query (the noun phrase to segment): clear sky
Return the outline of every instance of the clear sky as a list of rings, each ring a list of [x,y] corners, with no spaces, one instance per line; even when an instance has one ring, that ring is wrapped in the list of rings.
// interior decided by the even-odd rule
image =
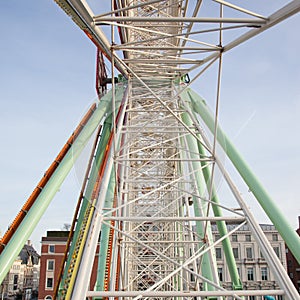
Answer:
[[[95,97],[95,47],[88,39],[53,1],[22,1],[13,0],[2,2],[0,12],[0,136],[1,140],[0,157],[0,230],[3,234],[61,148],[64,144]],[[300,36],[298,32],[300,27],[300,14],[286,21],[224,55],[222,88],[220,114],[221,124],[295,229],[298,224],[297,217],[300,213],[300,203],[298,193],[300,160],[299,156],[300,150],[299,134],[300,126],[300,67],[299,58]],[[64,223],[70,223],[80,187],[78,180],[82,167],[77,164],[57,195],[32,236],[36,249],[40,251],[39,241],[48,229],[62,229]],[[196,89],[207,101],[212,106],[216,95],[211,78],[216,74],[209,73],[197,83]],[[255,205],[249,202],[250,206],[260,222],[268,222],[265,216],[258,212]]]

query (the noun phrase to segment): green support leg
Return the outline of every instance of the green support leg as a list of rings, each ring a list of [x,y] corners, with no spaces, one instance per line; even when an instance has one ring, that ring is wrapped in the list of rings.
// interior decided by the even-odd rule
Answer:
[[[98,147],[96,151],[95,158],[92,167],[87,187],[85,192],[84,197],[77,221],[77,225],[73,237],[73,241],[77,241],[80,229],[80,224],[82,224],[88,206],[91,202],[91,198],[96,179],[102,162],[105,151],[106,146],[110,135],[112,125],[111,124],[111,117],[104,122]],[[76,242],[73,242],[70,248],[68,257],[60,285],[60,289],[58,298],[59,300],[61,296],[61,292],[64,287],[64,282],[67,277],[70,263],[75,248]]]
[[[103,224],[101,229],[100,246],[97,274],[97,280],[95,288],[96,291],[104,291],[105,276],[106,266],[107,255],[109,239],[110,227],[105,224]],[[114,199],[115,183],[116,185],[115,178],[114,168],[113,167],[108,188],[106,195],[104,206],[105,209],[111,209],[113,205]],[[107,217],[111,217],[111,214],[108,214]],[[101,299],[99,298],[93,298],[96,299]]]
[[[300,264],[300,238],[289,224],[280,210],[275,204],[262,185],[256,177],[253,172],[235,148],[231,142],[219,126],[217,127],[217,138],[219,143],[238,171],[259,203],[275,226],[282,237],[285,241],[288,247]],[[183,99],[191,102],[194,111],[199,114],[211,132],[214,132],[214,119],[208,109],[204,100],[191,89],[188,89],[182,96]]]
[[[60,299],[64,288],[64,282],[68,275],[68,271],[71,259],[75,249],[76,242],[78,238],[80,230],[80,224],[82,224],[86,210],[87,210],[91,202],[91,198],[97,175],[101,165],[112,128],[112,89],[105,96],[101,98],[100,103],[104,102],[108,102],[110,104],[106,112],[109,114],[104,122],[100,140],[96,153],[88,183],[78,218],[76,227],[73,238],[73,241],[70,248],[68,257],[61,282],[60,287],[59,295],[58,299]],[[116,100],[116,109],[118,109],[125,90],[125,86],[121,85],[116,88],[115,94]]]
[[[199,159],[197,143],[195,138],[191,135],[188,135],[186,138],[191,157],[191,158],[195,159],[192,164],[196,181],[198,191],[201,196],[204,194],[205,188],[204,180],[201,169],[201,164],[196,159],[198,158]],[[213,282],[218,282],[218,277],[216,268],[217,264],[216,265],[215,255],[211,255],[211,258],[207,252],[203,256],[201,267],[202,271],[202,275],[208,279]],[[207,204],[206,202],[201,202],[202,209],[199,207],[198,202],[199,199],[194,199],[194,204],[193,202],[195,216],[199,217],[202,216],[201,209],[204,213],[206,212]],[[187,113],[182,113],[182,119],[185,124],[190,127],[192,126],[192,121]],[[196,224],[196,230],[198,235],[203,237],[204,233],[204,230],[201,222],[197,221]],[[206,234],[209,244],[212,244],[213,242],[210,224],[208,224],[207,230],[207,234]],[[215,288],[208,284],[203,284],[204,289],[211,290],[215,290]]]
[[[2,282],[14,261],[19,254],[23,246],[26,242],[37,225],[39,221],[66,177],[72,168],[74,163],[89,140],[92,134],[99,124],[101,120],[107,112],[111,106],[110,102],[106,100],[101,101],[94,113],[63,159],[29,211],[5,248],[1,254],[0,259],[0,282]]]
[[[232,288],[235,290],[242,290],[242,283],[240,279],[236,264],[235,258],[234,257],[232,248],[229,237],[226,237],[222,242],[222,244],[227,264],[231,279],[232,283]],[[205,166],[205,162],[202,162],[202,169],[205,180],[206,181],[208,190],[212,188],[212,192],[211,201],[217,205],[212,204],[212,208],[214,213],[214,216],[218,217],[222,217],[222,212],[218,204],[220,203],[219,199],[216,192],[214,185],[211,187],[211,174],[208,166]],[[225,221],[216,221],[216,223],[220,237],[226,236],[228,233]],[[198,145],[200,156],[205,156],[204,148],[198,140]]]

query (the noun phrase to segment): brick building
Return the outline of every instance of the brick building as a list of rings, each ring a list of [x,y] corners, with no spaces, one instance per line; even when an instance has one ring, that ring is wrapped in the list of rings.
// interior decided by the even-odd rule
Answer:
[[[244,288],[252,290],[269,289],[279,289],[274,277],[259,249],[258,245],[254,239],[248,226],[246,224],[238,230],[230,237],[238,269]],[[63,257],[68,234],[68,231],[47,231],[47,237],[42,237],[41,264],[41,268],[39,292],[39,300],[45,299],[52,300],[55,286]],[[261,224],[261,228],[269,241],[285,269],[287,265],[285,251],[285,245],[283,240],[273,225]],[[229,272],[224,260],[224,254],[221,248],[216,247],[216,256],[219,278],[225,288],[231,289],[232,284],[230,279]],[[98,255],[96,255],[89,289],[93,290],[96,279],[96,271],[98,263]],[[215,224],[212,226],[214,241],[220,238]],[[249,296],[246,300],[262,300],[262,297],[256,296]],[[232,224],[228,226],[228,230],[234,229],[237,225]],[[282,300],[282,296],[277,296],[275,300]],[[192,284],[195,278],[190,278]]]
[[[288,274],[297,290],[300,294],[300,265],[295,258],[288,248],[286,248],[287,267],[287,270]],[[300,216],[298,216],[298,228],[296,231],[300,237]]]
[[[47,237],[42,237],[41,246],[40,280],[38,298],[40,300],[44,299],[46,300],[50,300],[54,299],[54,292],[55,286],[57,282],[60,270],[63,260],[64,254],[69,232],[67,231],[47,231]],[[91,290],[94,286],[96,281],[96,276],[98,261],[98,257],[96,256],[90,282]]]

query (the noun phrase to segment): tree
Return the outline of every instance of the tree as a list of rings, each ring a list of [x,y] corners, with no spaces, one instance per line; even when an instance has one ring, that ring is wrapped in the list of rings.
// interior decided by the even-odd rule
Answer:
[[[65,231],[69,231],[71,227],[71,224],[65,223],[64,224],[62,230]]]

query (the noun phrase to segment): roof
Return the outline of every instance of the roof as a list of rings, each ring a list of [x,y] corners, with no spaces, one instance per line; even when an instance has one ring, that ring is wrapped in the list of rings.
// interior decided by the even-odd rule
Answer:
[[[32,245],[26,244],[25,244],[20,253],[19,256],[22,261],[22,264],[28,264],[29,258],[31,258],[31,261],[33,265],[37,265],[39,261],[40,256],[33,247]]]

